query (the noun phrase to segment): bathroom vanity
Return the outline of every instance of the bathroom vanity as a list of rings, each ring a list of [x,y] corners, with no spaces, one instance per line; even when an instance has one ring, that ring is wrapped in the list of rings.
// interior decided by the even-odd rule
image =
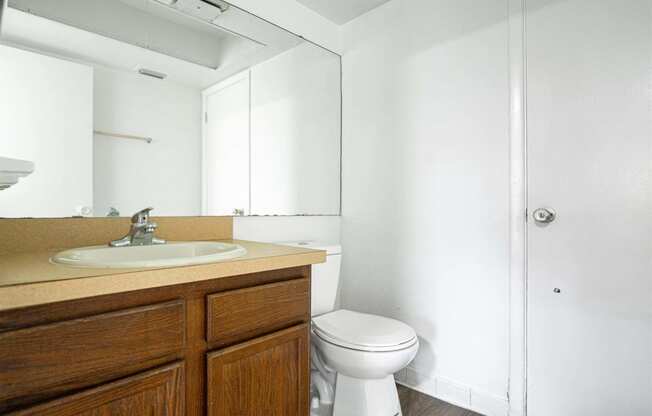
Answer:
[[[251,415],[304,416],[309,414],[310,364],[310,286],[311,264],[325,261],[325,252],[308,249],[242,241],[237,241],[248,251],[245,256],[217,263],[171,268],[149,269],[84,269],[52,264],[49,260],[57,250],[110,241],[125,231],[126,219],[0,220],[0,234],[14,237],[16,229],[39,229],[39,235],[48,234],[48,238],[5,241],[0,246],[0,413],[23,415],[136,415]],[[231,217],[203,217],[199,218],[158,218],[162,237],[171,240],[231,241]]]

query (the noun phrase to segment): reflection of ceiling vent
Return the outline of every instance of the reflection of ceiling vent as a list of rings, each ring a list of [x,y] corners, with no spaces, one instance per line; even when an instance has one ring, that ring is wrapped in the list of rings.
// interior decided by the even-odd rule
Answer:
[[[212,22],[216,19],[229,8],[229,4],[222,3],[217,1],[213,2],[205,0],[154,0],[156,1],[178,10],[183,13],[200,19],[205,21]]]
[[[151,77],[163,80],[167,77],[167,74],[152,70],[145,68],[138,68],[138,73]]]

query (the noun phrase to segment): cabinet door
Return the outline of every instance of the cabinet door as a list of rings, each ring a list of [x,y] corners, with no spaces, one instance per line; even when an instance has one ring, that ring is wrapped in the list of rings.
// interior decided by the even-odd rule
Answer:
[[[184,398],[184,366],[182,361],[174,364],[137,375],[76,394],[10,414],[16,416],[38,415],[43,416],[124,416],[140,415],[155,416],[179,416],[183,414]]]
[[[208,374],[208,416],[307,416],[309,412],[309,373],[310,369],[309,352],[309,326],[304,324],[209,354],[207,358]]]

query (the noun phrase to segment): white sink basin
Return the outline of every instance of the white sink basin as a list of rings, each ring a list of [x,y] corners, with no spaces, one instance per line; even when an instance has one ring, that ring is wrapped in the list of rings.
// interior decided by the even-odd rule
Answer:
[[[159,245],[122,247],[94,246],[71,249],[58,253],[50,259],[53,263],[76,267],[99,268],[132,268],[155,267],[167,267],[191,265],[210,263],[239,257],[246,254],[246,249],[239,245],[227,243],[200,241],[196,242],[173,242]]]

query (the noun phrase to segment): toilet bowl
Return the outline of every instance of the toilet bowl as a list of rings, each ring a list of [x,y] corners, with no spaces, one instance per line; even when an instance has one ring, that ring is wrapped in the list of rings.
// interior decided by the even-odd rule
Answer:
[[[324,379],[334,379],[335,384],[333,406],[333,416],[393,416],[401,414],[397,391],[393,374],[406,366],[415,356],[419,347],[418,339],[412,328],[396,320],[342,309],[322,315],[313,319],[311,342],[315,350],[313,361],[320,360],[322,365],[316,365]]]
[[[394,319],[339,308],[337,303],[340,273],[341,247],[337,245],[303,241],[281,244],[327,250],[327,259],[325,263],[313,266],[311,276],[311,313],[312,317],[311,340],[312,349],[311,356],[311,416],[395,416],[402,415],[393,374],[407,366],[417,353],[419,346],[418,338],[414,330],[404,323]]]

